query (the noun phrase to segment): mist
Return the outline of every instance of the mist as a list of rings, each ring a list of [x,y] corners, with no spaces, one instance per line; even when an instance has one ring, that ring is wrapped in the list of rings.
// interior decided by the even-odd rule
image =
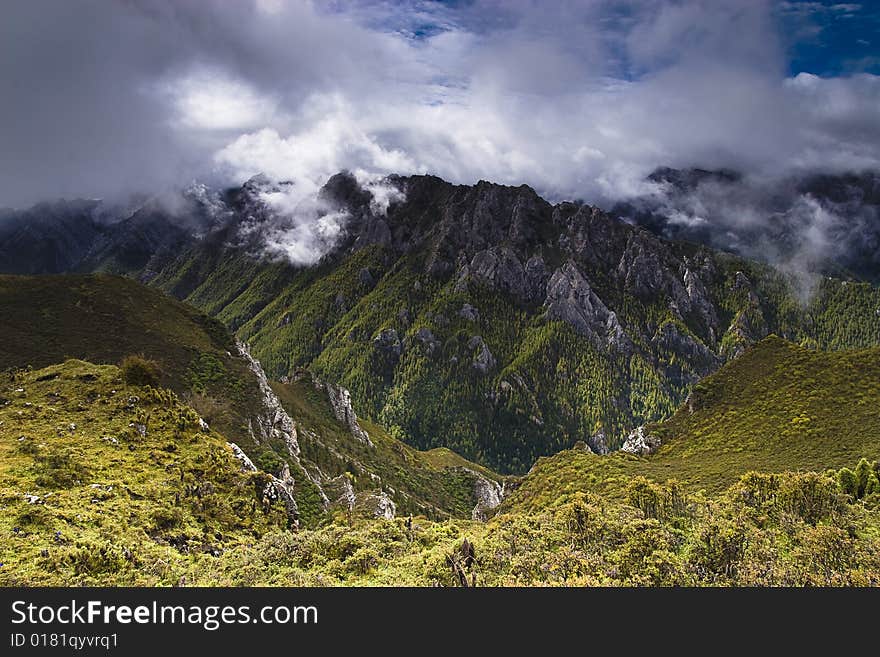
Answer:
[[[0,207],[25,207],[45,199],[83,197],[126,205],[133,194],[167,195],[200,183],[219,190],[262,174],[274,183],[289,182],[283,195],[266,197],[280,219],[264,239],[266,251],[308,264],[344,235],[346,219],[308,205],[328,177],[345,168],[374,181],[387,174],[431,173],[458,184],[485,179],[513,185],[529,184],[550,201],[579,198],[604,207],[663,195],[647,177],[659,166],[735,169],[750,176],[745,194],[716,196],[707,187],[691,200],[675,197],[669,224],[704,221],[705,241],[753,255],[749,228],[767,221],[768,212],[797,235],[792,253],[780,253],[774,261],[804,262],[834,254],[840,244],[849,244],[876,215],[852,216],[850,207],[813,207],[807,197],[780,208],[768,202],[763,191],[811,173],[880,169],[880,79],[868,36],[879,19],[868,5],[745,0],[729,4],[697,0],[564,1],[548,7],[528,0],[443,3],[422,0],[313,2],[274,0],[175,2],[170,0],[39,0],[7,6],[0,30],[0,74],[6,85],[0,118]],[[851,26],[868,46],[862,58],[847,52],[820,69],[796,70],[795,50],[823,50],[822,32],[830,24]]]

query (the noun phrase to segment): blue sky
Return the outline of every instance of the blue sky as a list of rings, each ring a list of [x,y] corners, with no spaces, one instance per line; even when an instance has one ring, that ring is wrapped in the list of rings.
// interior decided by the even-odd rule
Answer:
[[[823,76],[831,76],[864,72],[876,74],[880,73],[880,4],[874,0],[858,3],[818,2],[780,2],[777,11],[781,32],[787,44],[790,61],[789,72],[792,76],[803,71]]]

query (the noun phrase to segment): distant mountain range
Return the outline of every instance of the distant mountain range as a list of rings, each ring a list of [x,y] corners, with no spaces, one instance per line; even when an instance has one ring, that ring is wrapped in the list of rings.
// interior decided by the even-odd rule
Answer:
[[[431,176],[391,177],[368,184],[345,172],[332,177],[314,198],[289,211],[278,208],[289,187],[260,177],[219,193],[195,185],[173,203],[149,201],[120,217],[96,202],[58,202],[7,214],[0,222],[0,268],[13,273],[110,272],[132,277],[186,301],[220,320],[251,348],[271,379],[294,380],[304,371],[349,389],[358,414],[386,426],[391,435],[420,449],[447,447],[501,472],[526,472],[535,460],[583,441],[598,453],[619,447],[634,427],[669,416],[699,380],[771,332],[810,347],[832,349],[880,344],[880,292],[869,284],[854,281],[843,261],[834,269],[851,280],[831,279],[749,260],[690,241],[672,241],[658,235],[714,242],[698,220],[691,231],[682,216],[666,216],[670,201],[702,189],[735,190],[744,180],[735,173],[661,170],[652,177],[663,191],[663,204],[640,203],[636,218],[578,203],[548,203],[527,186],[507,187],[482,181],[474,186],[453,185]],[[817,203],[857,203],[868,212],[876,205],[876,177],[813,178],[808,190]],[[294,264],[282,255],[285,248],[314,255],[314,264]]]

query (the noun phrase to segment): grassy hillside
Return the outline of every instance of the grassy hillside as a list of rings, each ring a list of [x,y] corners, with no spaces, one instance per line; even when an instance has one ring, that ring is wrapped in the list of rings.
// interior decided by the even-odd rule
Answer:
[[[675,482],[659,483],[637,476],[620,483],[618,494],[607,496],[579,492],[555,498],[552,504],[531,510],[517,504],[486,523],[451,519],[435,522],[424,517],[387,519],[338,512],[320,527],[291,530],[285,506],[264,496],[267,474],[244,471],[222,436],[201,426],[196,413],[169,391],[125,385],[120,369],[72,360],[45,369],[5,376],[0,391],[0,585],[343,585],[486,586],[509,585],[788,585],[880,585],[880,465],[864,461],[839,472],[735,475],[728,490],[697,494]],[[443,450],[420,455],[403,449],[415,469],[463,465],[461,459]],[[287,404],[309,403],[310,389],[289,385]],[[395,448],[378,432],[371,433],[380,456]],[[325,437],[333,422],[328,418],[311,417]]]
[[[268,530],[286,528],[288,517],[281,502],[263,504],[262,492],[269,478],[263,473],[244,472],[223,437],[200,426],[198,415],[167,390],[126,386],[117,367],[70,360],[62,364],[4,379],[0,413],[0,571],[0,584],[96,584],[111,581],[118,584],[176,583],[169,575],[173,561],[187,554],[195,563],[241,544],[252,543]]]
[[[655,454],[643,458],[620,452],[603,457],[570,450],[539,461],[520,486],[504,504],[504,508],[534,510],[556,502],[578,491],[591,491],[622,500],[629,482],[639,474],[660,482],[673,478],[682,481],[689,490],[704,489],[713,494],[730,486],[746,471],[775,472],[790,470],[820,470],[850,466],[861,457],[878,459],[880,450],[880,348],[833,352],[811,351],[771,335],[697,385],[690,398],[668,421],[647,426],[648,431],[661,437],[664,444]]]
[[[0,306],[8,318],[0,327],[0,371],[8,368],[43,367],[72,357],[102,364],[118,364],[129,354],[140,354],[159,363],[161,384],[173,390],[227,439],[239,445],[261,468],[277,474],[286,462],[301,485],[296,493],[303,523],[316,526],[327,519],[320,493],[301,469],[307,468],[313,480],[328,483],[327,496],[334,503],[342,481],[329,481],[345,475],[361,498],[369,499],[371,492],[385,490],[402,513],[421,513],[433,518],[469,517],[475,505],[475,472],[497,481],[500,477],[444,449],[424,454],[399,442],[374,423],[363,423],[375,446],[369,449],[351,435],[350,430],[334,417],[326,394],[305,383],[273,384],[277,395],[296,426],[303,459],[292,459],[283,441],[256,443],[251,431],[263,403],[256,378],[236,351],[232,338],[221,323],[166,295],[128,279],[105,275],[0,276]]]
[[[391,492],[399,515],[416,514],[433,518],[470,517],[475,504],[474,483],[476,473],[492,480],[500,480],[498,475],[461,457],[448,449],[439,448],[428,451],[419,451],[393,438],[379,425],[363,420],[358,422],[369,436],[372,447],[353,439],[348,428],[333,415],[327,403],[326,395],[309,381],[303,380],[286,384],[274,383],[273,388],[287,411],[308,432],[300,441],[305,461],[317,467],[327,477],[346,476],[356,493],[365,493],[376,489],[378,484]]]

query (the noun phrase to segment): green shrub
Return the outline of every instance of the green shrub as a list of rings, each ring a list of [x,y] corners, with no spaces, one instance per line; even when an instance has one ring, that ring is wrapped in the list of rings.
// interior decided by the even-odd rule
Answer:
[[[157,362],[138,355],[128,355],[120,364],[120,368],[122,372],[124,381],[129,385],[158,387],[161,374],[161,369]]]
[[[43,457],[38,457],[35,461],[35,467],[37,474],[35,481],[38,485],[46,488],[65,489],[79,485],[87,479],[89,473],[88,469],[77,461],[72,455],[70,451],[49,453]]]

